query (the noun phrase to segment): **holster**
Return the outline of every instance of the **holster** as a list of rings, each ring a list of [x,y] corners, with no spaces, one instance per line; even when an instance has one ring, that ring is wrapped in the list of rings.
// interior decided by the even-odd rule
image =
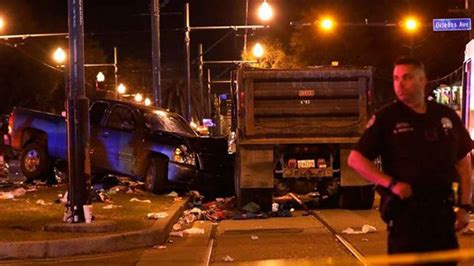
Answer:
[[[388,189],[380,186],[376,186],[376,190],[381,196],[380,204],[379,209],[381,216],[382,220],[387,224],[392,220],[400,213],[402,206],[402,201],[399,197],[399,196],[393,193]]]

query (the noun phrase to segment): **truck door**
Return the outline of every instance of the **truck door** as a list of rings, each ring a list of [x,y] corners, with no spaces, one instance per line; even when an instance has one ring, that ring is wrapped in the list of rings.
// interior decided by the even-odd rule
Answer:
[[[101,124],[104,118],[106,110],[108,109],[109,103],[101,101],[96,101],[91,105],[89,113],[90,119],[90,134],[91,156],[91,165],[96,169],[107,169],[111,168],[107,164],[105,148],[102,143],[102,139],[103,129]]]
[[[104,145],[106,152],[107,163],[113,167],[112,171],[124,174],[132,174],[132,169],[135,159],[133,151],[136,145],[136,141],[138,138],[137,126],[138,126],[137,120],[134,116],[134,112],[129,108],[121,105],[116,105],[113,109],[108,118],[104,129],[101,136],[103,145]]]

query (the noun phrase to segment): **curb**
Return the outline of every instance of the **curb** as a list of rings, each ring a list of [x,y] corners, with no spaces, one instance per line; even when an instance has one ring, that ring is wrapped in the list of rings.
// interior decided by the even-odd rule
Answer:
[[[167,217],[156,221],[151,228],[142,230],[102,236],[55,240],[41,241],[2,242],[0,242],[0,260],[9,259],[44,258],[60,257],[98,253],[104,253],[151,246],[163,242],[167,239],[172,227],[177,221],[184,211],[190,198],[183,198],[183,200],[173,204],[167,212],[171,214]]]

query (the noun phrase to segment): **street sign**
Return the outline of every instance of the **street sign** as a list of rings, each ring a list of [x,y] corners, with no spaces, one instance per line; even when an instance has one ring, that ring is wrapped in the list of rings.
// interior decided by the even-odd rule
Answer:
[[[433,31],[470,31],[471,29],[471,19],[469,18],[449,18],[447,19],[433,19]]]

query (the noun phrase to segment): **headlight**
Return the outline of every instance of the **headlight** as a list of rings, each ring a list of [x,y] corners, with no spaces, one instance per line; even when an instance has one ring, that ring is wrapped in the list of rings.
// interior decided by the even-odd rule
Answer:
[[[189,152],[187,147],[183,145],[182,145],[179,147],[174,149],[173,154],[173,161],[175,162],[192,165],[195,165],[195,157],[194,153],[190,152]]]

